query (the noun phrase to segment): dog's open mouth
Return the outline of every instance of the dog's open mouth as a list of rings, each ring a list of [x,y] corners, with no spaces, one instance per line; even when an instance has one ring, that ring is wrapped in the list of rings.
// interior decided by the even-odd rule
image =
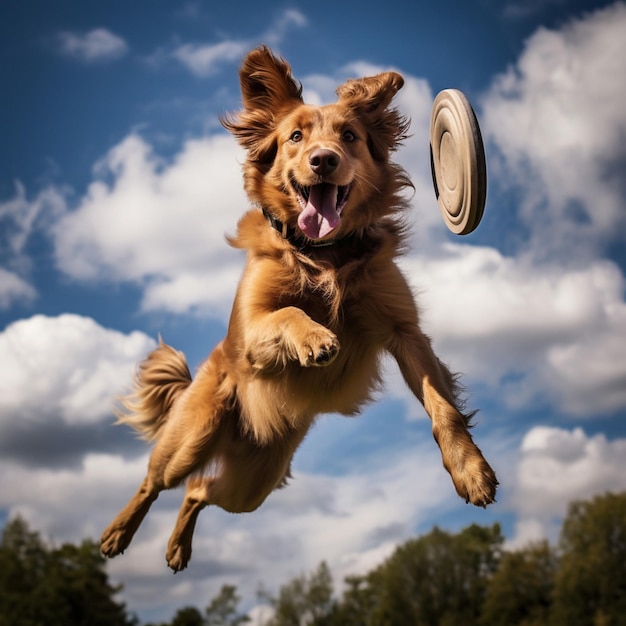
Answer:
[[[292,180],[292,184],[302,209],[298,219],[298,225],[304,234],[311,239],[321,239],[329,234],[338,227],[341,221],[341,213],[347,202],[350,194],[351,185],[341,186],[330,183],[322,183],[310,186],[303,186]]]

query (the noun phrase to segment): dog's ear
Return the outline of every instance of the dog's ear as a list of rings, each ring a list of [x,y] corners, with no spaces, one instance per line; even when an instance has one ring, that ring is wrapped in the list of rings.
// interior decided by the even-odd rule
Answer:
[[[302,102],[302,86],[293,78],[291,67],[285,60],[274,55],[267,46],[262,46],[248,53],[243,62],[239,74],[244,106],[246,110],[260,109],[274,111],[278,108],[291,107]]]
[[[253,50],[244,58],[239,74],[244,109],[237,113],[221,118],[222,125],[234,135],[242,146],[249,152],[249,157],[255,161],[271,161],[274,157],[276,148],[271,135],[281,114],[302,103],[302,87],[292,76],[291,68],[287,62],[273,54],[267,46],[262,46]]]
[[[378,160],[385,160],[388,156],[389,152],[395,150],[406,137],[410,121],[396,110],[388,108],[396,93],[402,88],[404,81],[401,75],[395,72],[386,72],[377,75],[360,79],[349,80],[337,89],[338,103],[349,107],[356,112],[368,128],[368,144],[373,157]]]

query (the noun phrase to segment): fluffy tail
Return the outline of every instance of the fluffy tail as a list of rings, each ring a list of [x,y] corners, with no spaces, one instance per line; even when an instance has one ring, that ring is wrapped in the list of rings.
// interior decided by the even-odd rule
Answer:
[[[135,378],[134,391],[127,396],[119,398],[122,408],[116,412],[118,423],[128,424],[138,432],[142,438],[149,440],[155,439],[168,418],[169,412],[176,399],[191,383],[192,379],[184,354],[167,345],[160,339],[159,346],[140,364]]]

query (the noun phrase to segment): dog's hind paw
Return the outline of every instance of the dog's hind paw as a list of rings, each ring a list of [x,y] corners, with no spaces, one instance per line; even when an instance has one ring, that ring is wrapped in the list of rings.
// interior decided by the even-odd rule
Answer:
[[[107,528],[104,532],[101,538],[100,550],[102,555],[108,558],[112,558],[123,553],[130,543],[132,536],[123,528]]]
[[[178,544],[168,546],[166,556],[166,560],[168,565],[175,573],[183,570],[186,568],[191,557],[191,546],[186,546]]]

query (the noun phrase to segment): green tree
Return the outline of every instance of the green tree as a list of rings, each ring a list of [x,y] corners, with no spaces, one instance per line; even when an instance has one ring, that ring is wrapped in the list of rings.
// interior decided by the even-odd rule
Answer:
[[[326,626],[331,623],[334,605],[333,599],[332,576],[326,563],[322,562],[314,572],[308,576],[303,575],[294,579],[281,587],[278,598],[269,598],[275,610],[275,615],[266,626]]]
[[[236,586],[225,584],[214,598],[206,609],[206,626],[238,626],[251,620],[248,616],[238,612],[238,605],[241,599],[236,592]]]
[[[100,554],[99,548],[93,541],[84,541],[78,546],[65,544],[57,548],[50,547],[43,542],[38,533],[30,531],[25,521],[18,517],[7,524],[3,531],[0,546],[0,626],[37,626],[41,624],[62,624],[66,626],[127,626],[137,623],[127,616],[124,605],[115,601],[114,596],[121,588],[111,586],[105,571],[105,560]]]
[[[375,603],[367,623],[373,626],[402,626],[406,624],[416,624],[427,626],[455,626],[459,624],[476,624],[479,618],[489,582],[497,567],[503,540],[499,524],[494,524],[491,528],[472,525],[457,534],[452,534],[435,528],[429,534],[406,543],[399,547],[385,564],[368,576],[368,587],[375,597]]]
[[[590,500],[571,503],[561,531],[559,545],[561,556],[560,568],[556,577],[552,621],[553,626],[568,626],[575,624],[582,626],[626,626],[626,494],[608,494]]]
[[[186,607],[179,608],[174,615],[171,622],[161,622],[159,625],[151,623],[145,624],[145,626],[205,626],[205,620],[200,610],[192,606],[184,606]]]
[[[517,551],[505,552],[501,557],[498,568],[489,584],[480,623],[484,626],[547,626],[549,619],[555,577],[558,564],[556,553],[547,542],[542,542]]]
[[[171,623],[171,626],[205,626],[205,621],[200,611],[194,607],[183,607],[177,611]]]
[[[333,626],[366,626],[371,623],[371,617],[376,605],[378,596],[376,591],[381,587],[372,580],[376,574],[372,573],[368,576],[350,576],[345,579],[345,588],[340,602],[335,605],[330,622]]]

